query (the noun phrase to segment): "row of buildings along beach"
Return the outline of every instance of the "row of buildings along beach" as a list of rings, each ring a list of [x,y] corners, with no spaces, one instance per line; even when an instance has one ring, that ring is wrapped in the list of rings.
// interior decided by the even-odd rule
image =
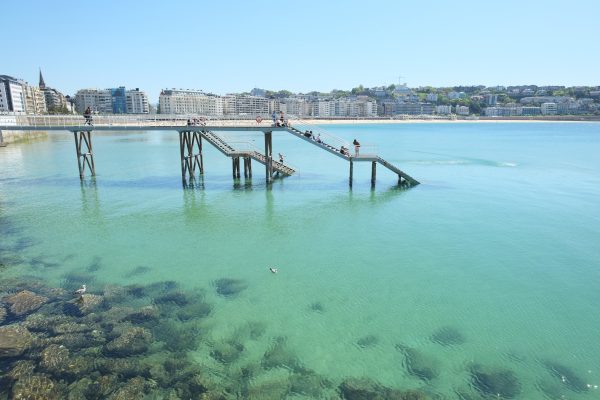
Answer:
[[[428,87],[410,88],[405,84],[366,88],[361,86],[350,91],[334,90],[329,93],[312,92],[307,94],[295,94],[287,91],[271,92],[256,88],[248,93],[219,95],[191,89],[163,89],[160,93],[157,108],[151,105],[146,93],[138,88],[128,90],[123,86],[105,89],[81,89],[71,96],[66,96],[56,89],[47,86],[40,70],[38,86],[33,86],[22,80],[6,75],[0,75],[0,113],[33,114],[83,113],[88,107],[95,113],[108,114],[146,114],[151,113],[212,116],[217,117],[266,115],[282,111],[287,114],[301,117],[332,118],[361,118],[392,117],[402,115],[425,116],[480,115],[489,117],[600,114],[600,87],[578,87],[550,86],[540,87],[532,85],[505,87],[468,86],[449,88],[438,88]]]

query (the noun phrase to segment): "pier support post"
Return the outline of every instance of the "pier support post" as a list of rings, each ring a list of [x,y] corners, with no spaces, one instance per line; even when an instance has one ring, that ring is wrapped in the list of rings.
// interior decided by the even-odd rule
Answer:
[[[273,179],[272,156],[272,132],[264,132],[265,136],[265,156],[266,160],[265,164],[266,168],[266,180],[267,184],[271,183]]]
[[[188,180],[192,181],[195,177],[196,169],[198,169],[200,174],[204,174],[202,154],[202,150],[201,133],[196,131],[180,131],[180,152],[181,162],[182,180],[184,183]],[[195,153],[197,147],[198,153]]]
[[[4,147],[7,145],[4,143],[2,131],[0,129],[0,147]]]
[[[240,174],[240,158],[238,157],[232,157],[232,161],[233,177],[235,179],[239,179],[241,175]]]
[[[92,176],[95,176],[95,166],[93,154],[92,142],[91,135],[91,131],[73,131],[74,135],[76,150],[80,179],[83,179],[85,174],[86,164]]]
[[[372,163],[371,180],[371,186],[374,187],[375,187],[376,179],[376,163],[374,160]]]
[[[249,157],[244,157],[243,162],[244,160],[244,177],[246,178],[250,178],[252,177],[251,166],[251,158]]]
[[[349,165],[350,163],[349,172],[349,186],[352,187],[353,183],[353,162],[350,158]]]

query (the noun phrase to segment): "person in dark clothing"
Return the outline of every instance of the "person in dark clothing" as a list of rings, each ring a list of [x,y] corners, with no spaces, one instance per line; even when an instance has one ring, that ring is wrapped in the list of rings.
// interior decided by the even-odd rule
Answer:
[[[92,112],[90,107],[88,106],[85,110],[84,112],[85,124],[88,125],[92,125]]]

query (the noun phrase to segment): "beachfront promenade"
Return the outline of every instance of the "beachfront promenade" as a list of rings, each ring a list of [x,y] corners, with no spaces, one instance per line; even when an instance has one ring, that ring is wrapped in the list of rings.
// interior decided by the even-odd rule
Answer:
[[[308,124],[299,119],[290,119],[285,126],[275,126],[269,117],[257,117],[253,120],[245,119],[211,119],[195,116],[173,116],[157,114],[136,116],[93,116],[92,125],[88,125],[82,116],[70,115],[51,116],[47,115],[24,115],[2,116],[0,120],[0,131],[71,131],[74,135],[80,179],[83,179],[87,169],[92,176],[96,174],[92,138],[92,133],[106,131],[174,131],[179,133],[180,143],[180,155],[182,179],[184,184],[193,182],[197,175],[204,175],[203,141],[209,143],[224,155],[232,159],[232,174],[234,179],[241,178],[241,161],[243,161],[244,178],[252,178],[252,159],[265,166],[265,176],[268,183],[272,182],[274,178],[289,176],[295,173],[295,169],[285,163],[273,159],[273,146],[272,133],[277,131],[286,132],[348,162],[349,162],[349,185],[353,183],[353,168],[355,162],[371,162],[371,185],[375,187],[377,163],[398,175],[398,185],[408,187],[416,186],[419,182],[395,166],[380,157],[375,146],[362,144],[357,156],[353,144],[330,133],[315,125]],[[255,147],[252,143],[235,138],[235,131],[255,131],[264,133],[264,152]]]

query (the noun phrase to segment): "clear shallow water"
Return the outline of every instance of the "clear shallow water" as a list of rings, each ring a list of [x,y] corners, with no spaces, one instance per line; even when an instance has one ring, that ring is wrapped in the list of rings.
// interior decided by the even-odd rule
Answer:
[[[181,190],[177,133],[167,132],[98,134],[93,138],[98,179],[79,184],[72,134],[51,134],[49,139],[0,149],[0,223],[5,227],[1,242],[19,244],[25,261],[1,273],[39,276],[56,285],[64,284],[65,274],[98,264],[90,290],[100,292],[106,283],[145,283],[173,279],[189,290],[205,290],[214,309],[206,324],[209,340],[202,343],[194,356],[218,372],[222,366],[209,356],[212,343],[232,337],[250,320],[265,323],[266,335],[245,345],[244,355],[232,367],[259,361],[276,337],[285,336],[287,345],[304,365],[337,382],[348,376],[370,377],[388,386],[419,388],[457,399],[456,391],[469,391],[472,364],[510,369],[523,386],[519,398],[596,398],[600,393],[593,385],[600,385],[600,290],[600,124],[481,123],[332,126],[326,128],[340,136],[378,144],[381,155],[423,183],[407,192],[394,189],[395,176],[379,167],[377,190],[370,191],[370,164],[355,164],[355,187],[347,189],[347,163],[285,133],[274,134],[274,152],[283,152],[300,173],[265,188],[263,167],[255,162],[252,186],[232,183],[230,161],[212,148],[206,148],[204,189]],[[403,347],[418,350],[440,374],[428,382],[408,373]],[[592,388],[579,394],[571,391],[544,365],[549,361],[567,366]],[[249,286],[236,297],[217,296],[212,282],[221,278],[243,279]],[[440,327],[452,327],[465,337],[463,343],[444,347],[430,338]],[[261,136],[243,135],[261,147]],[[281,273],[272,276],[266,267],[277,265]],[[144,273],[130,273],[138,266],[148,267]]]

